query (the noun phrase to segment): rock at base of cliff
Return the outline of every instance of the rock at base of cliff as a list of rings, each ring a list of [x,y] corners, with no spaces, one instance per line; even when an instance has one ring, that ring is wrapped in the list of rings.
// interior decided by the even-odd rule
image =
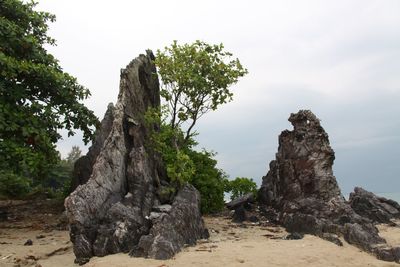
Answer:
[[[350,195],[349,200],[350,205],[357,214],[364,217],[368,218],[374,222],[379,223],[386,223],[391,224],[394,219],[400,219],[400,205],[396,202],[392,200],[381,197],[374,194],[359,187],[356,187]]]

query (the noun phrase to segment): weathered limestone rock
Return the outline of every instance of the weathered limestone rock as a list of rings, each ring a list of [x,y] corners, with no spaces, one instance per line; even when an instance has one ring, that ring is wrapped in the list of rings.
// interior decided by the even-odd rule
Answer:
[[[167,259],[172,257],[176,252],[180,251],[184,244],[194,245],[197,239],[208,238],[209,236],[208,232],[204,227],[199,209],[200,201],[200,194],[192,185],[187,185],[180,190],[174,200],[168,213],[161,213],[161,215],[151,220],[152,226],[149,234],[141,237],[137,246],[131,251],[131,255],[147,257],[158,259]],[[163,204],[164,208],[157,207],[153,208],[161,212],[168,210]]]
[[[377,228],[373,225],[370,219],[358,215],[345,200],[340,191],[336,179],[333,175],[332,167],[334,159],[334,152],[330,146],[328,136],[320,124],[319,120],[311,111],[302,110],[297,113],[290,115],[289,120],[295,128],[291,131],[287,130],[283,131],[279,137],[279,146],[276,158],[270,164],[270,170],[263,180],[259,195],[261,207],[267,216],[286,227],[289,232],[313,234],[339,245],[342,244],[338,236],[343,236],[347,242],[373,254],[384,260],[393,261],[400,261],[396,248],[389,247],[384,239],[379,236]]]
[[[392,223],[392,219],[400,219],[400,205],[396,202],[392,200],[380,197],[357,186],[350,195],[349,202],[354,211],[361,216],[368,218],[374,222],[379,223]]]
[[[95,139],[87,154],[81,157],[76,161],[74,165],[74,169],[72,175],[72,179],[70,192],[72,192],[80,185],[84,184],[88,181],[93,170],[93,166],[103,146],[106,139],[110,133],[112,126],[114,118],[114,107],[111,102],[108,106],[100,127],[95,134]]]
[[[90,177],[86,183],[78,186],[74,192],[65,200],[66,211],[70,226],[70,235],[74,248],[77,263],[82,264],[86,262],[93,256],[102,256],[114,253],[131,251],[142,243],[145,236],[154,236],[154,241],[148,242],[150,245],[143,248],[142,255],[152,257],[168,258],[178,251],[185,243],[194,244],[197,239],[206,237],[207,231],[200,216],[198,196],[198,192],[193,187],[187,186],[178,191],[176,195],[172,195],[161,203],[158,192],[160,188],[169,186],[169,182],[166,172],[158,155],[146,149],[146,143],[149,137],[149,131],[143,123],[143,116],[148,108],[158,108],[160,104],[159,84],[152,53],[148,51],[147,55],[141,55],[130,63],[125,69],[121,70],[120,90],[117,103],[112,110],[112,116],[105,116],[112,119],[112,124],[105,123],[104,135],[99,142],[103,143],[95,158]],[[161,204],[171,204],[171,209],[158,210],[159,215],[151,214],[154,208]],[[94,147],[91,151],[98,150]],[[167,231],[164,227],[169,227]]]

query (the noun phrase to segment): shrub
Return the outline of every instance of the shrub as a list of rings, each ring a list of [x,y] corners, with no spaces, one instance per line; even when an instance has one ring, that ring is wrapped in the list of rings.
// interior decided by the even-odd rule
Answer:
[[[10,171],[0,171],[0,195],[10,198],[18,198],[23,196],[28,193],[31,189],[31,184],[30,179],[18,175]]]
[[[255,182],[250,178],[242,177],[237,177],[236,179],[229,181],[227,180],[225,183],[225,192],[227,192],[231,194],[231,200],[235,199],[248,193],[253,193],[256,198],[257,194],[257,186]]]

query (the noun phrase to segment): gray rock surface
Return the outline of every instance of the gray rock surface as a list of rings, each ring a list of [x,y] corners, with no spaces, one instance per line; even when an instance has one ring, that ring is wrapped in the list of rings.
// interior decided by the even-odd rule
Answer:
[[[234,210],[234,212],[232,216],[232,222],[239,223],[241,223],[247,220],[252,221],[254,222],[259,220],[256,214],[255,208],[256,204],[255,197],[253,193],[248,193],[233,200],[225,204],[228,209]]]
[[[151,257],[170,257],[179,250],[185,243],[194,244],[196,239],[205,237],[206,230],[200,216],[198,196],[198,192],[193,187],[185,187],[177,192],[177,196],[170,199],[171,203],[162,203],[157,193],[161,185],[168,186],[169,181],[159,156],[145,148],[149,138],[149,131],[143,123],[143,116],[149,108],[159,108],[160,102],[160,94],[153,54],[149,51],[146,55],[141,55],[130,63],[125,69],[121,70],[120,90],[117,103],[113,109],[111,127],[101,132],[106,135],[99,151],[92,154],[98,154],[93,164],[89,180],[84,184],[79,186],[65,201],[66,212],[70,226],[70,235],[77,264],[84,264],[93,256],[103,256],[109,254],[121,252],[129,252],[141,242],[144,236],[149,236],[153,233],[157,233],[157,240],[143,250],[143,255]],[[163,220],[168,223],[169,231],[162,230],[160,224],[149,219],[154,206],[161,204],[173,204],[168,213],[164,213],[154,220]],[[167,250],[160,243],[166,244],[171,247]],[[90,151],[97,151],[96,147]],[[181,236],[175,237],[178,232]],[[111,124],[106,123],[106,128]],[[158,126],[154,125],[156,131]]]
[[[93,170],[93,166],[97,158],[100,153],[106,139],[110,133],[112,127],[114,116],[114,107],[112,103],[110,103],[107,108],[107,110],[101,123],[100,128],[96,131],[94,140],[92,145],[89,149],[86,155],[82,156],[75,162],[73,171],[72,176],[71,187],[70,192],[73,192],[78,186],[86,183],[89,179],[91,175]]]
[[[176,252],[180,251],[185,244],[190,245],[194,245],[197,239],[209,238],[208,232],[204,227],[199,209],[200,201],[200,194],[192,185],[186,185],[179,191],[172,204],[172,206],[168,213],[164,213],[151,221],[152,225],[149,234],[141,237],[137,246],[131,251],[131,255],[136,256],[148,257],[158,259],[167,259],[172,257]]]
[[[263,181],[259,194],[259,200],[264,214],[276,222],[283,225],[290,232],[313,234],[339,245],[341,241],[336,237],[343,236],[346,241],[368,252],[375,254],[378,258],[389,261],[399,261],[397,249],[389,247],[384,239],[379,236],[377,228],[373,225],[371,220],[356,213],[343,197],[333,174],[332,167],[335,158],[334,152],[330,146],[328,135],[322,127],[318,118],[310,110],[301,110],[297,113],[290,115],[289,120],[295,128],[291,131],[287,130],[283,131],[279,137],[279,147],[275,159],[270,164],[270,169]]]
[[[394,219],[400,219],[400,205],[396,202],[392,200],[377,196],[371,192],[365,190],[359,187],[356,187],[349,197],[349,202],[354,211],[361,216],[368,218],[374,222],[379,223],[387,223],[392,224]]]
[[[255,199],[253,193],[248,193],[235,199],[227,203],[226,202],[226,207],[229,209],[233,210],[239,207],[240,206],[247,205],[255,202]]]
[[[232,222],[239,223],[241,223],[247,220],[248,218],[246,211],[244,207],[244,205],[239,205],[241,206],[236,207],[232,216]]]
[[[171,210],[172,206],[168,204],[163,204],[165,205],[161,205],[153,207],[153,209],[152,210],[157,212],[161,212],[162,214],[162,212],[167,213]]]

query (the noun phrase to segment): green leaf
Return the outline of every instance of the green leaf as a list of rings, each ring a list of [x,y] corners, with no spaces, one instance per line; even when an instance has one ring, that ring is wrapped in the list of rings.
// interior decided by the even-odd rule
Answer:
[[[186,132],[186,140],[190,137],[192,130],[198,119],[211,110],[215,110],[221,105],[231,101],[233,95],[228,88],[237,82],[239,78],[247,74],[247,70],[241,65],[238,59],[231,59],[232,54],[223,50],[224,46],[222,44],[216,45],[211,45],[198,40],[193,43],[180,45],[176,40],[169,47],[165,47],[164,50],[157,50],[156,58],[155,62],[158,68],[162,86],[161,95],[168,104],[172,127],[181,126],[188,121]],[[181,112],[177,112],[183,107],[186,115]]]
[[[73,135],[76,129],[82,129],[85,143],[93,139],[95,128],[99,123],[94,113],[84,106],[82,100],[86,99],[90,94],[89,90],[78,83],[74,77],[63,71],[56,58],[47,52],[46,46],[55,44],[55,40],[47,35],[48,23],[55,21],[55,16],[46,12],[35,11],[36,1],[2,0],[0,7],[0,100],[1,113],[0,121],[0,169],[8,170],[18,175],[24,175],[40,181],[49,175],[49,171],[59,160],[58,153],[55,149],[55,144],[62,136],[57,132],[62,129],[68,129],[68,135]]]

